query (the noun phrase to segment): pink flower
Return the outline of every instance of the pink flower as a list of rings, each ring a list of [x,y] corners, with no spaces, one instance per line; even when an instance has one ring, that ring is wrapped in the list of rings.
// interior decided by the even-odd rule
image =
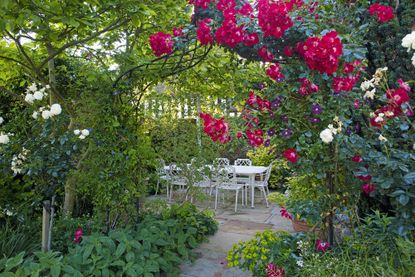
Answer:
[[[391,104],[395,104],[399,106],[406,102],[408,102],[410,99],[408,95],[407,90],[402,88],[398,88],[396,89],[391,89],[387,90],[386,95],[389,100],[389,101]]]
[[[401,79],[398,80],[398,81],[400,88],[404,89],[405,91],[410,92],[411,88],[408,83],[405,82]]]
[[[353,105],[354,105],[355,108],[358,109],[360,108],[360,101],[359,100],[355,100]]]
[[[199,7],[203,9],[207,9],[210,3],[210,2],[214,2],[214,0],[189,0],[189,4],[193,4],[197,7]]]
[[[266,72],[267,74],[270,78],[279,82],[283,81],[285,77],[281,72],[280,70],[281,70],[280,66],[277,62],[276,64],[272,64],[267,70]]]
[[[359,163],[363,161],[362,157],[359,155],[354,155],[351,160],[354,162]]]
[[[301,86],[298,91],[299,94],[303,96],[307,96],[314,92],[318,92],[319,91],[319,87],[306,78],[300,78]]]
[[[286,5],[282,0],[276,3],[271,3],[267,0],[258,0],[258,23],[264,33],[264,37],[269,37],[271,36],[278,39],[284,35],[285,31],[292,27],[293,23],[288,13],[292,9],[292,5],[290,6]]]
[[[323,252],[323,253],[327,251],[330,246],[331,245],[327,242],[324,242],[320,240],[317,240],[316,243],[316,250],[319,252]]]
[[[183,35],[183,27],[178,28],[174,27],[173,26],[172,32],[174,37],[179,37]]]
[[[333,79],[332,88],[334,89],[335,93],[339,93],[343,91],[347,92],[352,90],[359,78],[359,76],[357,75],[356,76],[338,77],[334,77]]]
[[[274,58],[274,57],[270,51],[269,52],[266,46],[262,46],[264,47],[259,48],[257,52],[258,56],[262,58],[262,61],[267,62],[271,62]]]
[[[333,74],[337,70],[339,61],[338,60],[343,52],[343,46],[338,35],[337,31],[332,31],[325,34],[322,38],[316,37],[309,37],[305,42],[297,44],[297,50],[304,59],[308,67],[312,70],[317,70],[321,73]]]
[[[209,18],[205,18],[204,20],[200,22],[198,29],[196,30],[197,38],[202,45],[212,44],[214,43],[213,38],[211,34],[211,29],[209,25],[209,24],[211,20]]]
[[[288,212],[284,207],[281,207],[280,211],[280,215],[285,218],[292,220],[292,215],[289,213]]]
[[[377,16],[377,20],[381,23],[383,23],[392,20],[394,17],[393,8],[389,6],[383,5],[376,3],[369,7],[369,11],[370,15],[374,15]]]
[[[74,239],[74,243],[78,243],[76,244],[80,243],[81,239],[83,235],[83,229],[81,228],[77,228],[75,232]]]
[[[371,175],[359,175],[361,176],[357,176],[357,178],[363,181],[371,181],[372,177]]]
[[[200,118],[204,120],[204,132],[209,136],[210,136],[213,141],[219,141],[224,144],[230,141],[231,140],[230,133],[230,129],[228,123],[224,121],[224,117],[218,120],[211,116],[211,115],[204,113],[200,113]]]
[[[363,185],[362,184],[361,188],[363,192],[367,195],[371,194],[370,193],[375,191],[376,190],[376,186],[374,184],[368,183]]]
[[[269,264],[268,264],[266,269],[268,277],[280,277],[284,276],[285,272],[283,268],[278,267],[271,263]]]
[[[299,157],[295,149],[291,148],[286,149],[283,153],[283,155],[289,162],[293,163],[295,163],[297,162]]]
[[[157,33],[150,36],[149,40],[151,48],[153,52],[157,57],[161,56],[165,54],[169,54],[172,52],[173,48],[173,41],[171,36],[172,35],[161,32],[157,32]]]
[[[237,138],[240,139],[243,135],[244,134],[240,131],[238,131],[237,134]]]
[[[253,34],[249,34],[245,35],[243,42],[244,42],[246,46],[250,47],[258,43],[259,43],[259,38],[257,33],[251,33]]]

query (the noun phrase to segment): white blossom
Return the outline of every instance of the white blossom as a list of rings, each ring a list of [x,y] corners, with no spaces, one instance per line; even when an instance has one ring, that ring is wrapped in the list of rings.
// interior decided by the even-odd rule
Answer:
[[[28,93],[27,95],[26,93],[25,100],[26,102],[30,104],[34,104],[33,103],[35,99],[33,94]]]
[[[4,121],[3,116],[2,118],[0,115],[0,126]]]
[[[383,135],[379,135],[378,139],[383,142],[387,142],[388,141]]]
[[[375,95],[376,89],[374,89],[370,91],[366,91],[365,96],[364,94],[364,98],[369,98],[373,100]]]
[[[331,129],[327,128],[328,129],[324,129],[320,134],[320,137],[324,143],[328,143],[327,144],[333,141],[334,137],[333,138],[333,133]]]
[[[334,135],[337,134],[337,130],[338,129],[334,128],[333,124],[329,124],[328,127],[328,128]]]
[[[38,100],[42,100],[44,96],[44,94],[40,91],[35,91],[33,95],[34,99]]]
[[[37,91],[37,87],[36,83],[32,83],[27,89],[32,92],[33,92]]]
[[[1,133],[0,134],[0,144],[8,144],[10,140],[8,134],[4,134],[3,132]]]
[[[9,210],[7,209],[6,208],[5,213],[7,216],[12,216],[13,214],[14,213]]]
[[[32,118],[37,119],[39,114],[37,111],[34,111],[32,114]]]
[[[44,119],[48,119],[54,115],[48,110],[43,110],[41,116],[42,114],[42,118]]]
[[[360,87],[362,91],[366,91],[370,90],[370,89],[375,87],[374,82],[373,84],[372,80],[368,80],[363,82],[362,82]]]
[[[415,31],[410,32],[412,33],[406,35],[402,40],[402,45],[403,47],[408,49],[408,53],[409,51],[410,53],[411,49],[415,50]]]
[[[84,137],[85,135],[85,137],[89,135],[89,133],[90,135],[89,130],[85,129],[84,128],[81,132]]]
[[[50,89],[50,85],[46,85],[45,87],[46,89]]]
[[[52,105],[50,109],[50,111],[52,115],[52,116],[61,114],[62,110],[61,106],[59,105],[61,104],[56,104],[56,103]]]
[[[74,135],[78,135],[76,136],[80,135],[80,131],[81,130],[78,129],[74,130]]]
[[[302,260],[297,260],[297,262],[296,262],[299,267],[303,267],[304,265],[304,261]]]
[[[80,135],[79,138],[80,139],[82,140],[86,138],[84,135]]]

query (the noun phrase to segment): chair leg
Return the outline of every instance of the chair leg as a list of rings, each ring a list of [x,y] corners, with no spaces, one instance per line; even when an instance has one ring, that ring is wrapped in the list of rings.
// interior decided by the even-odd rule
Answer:
[[[266,190],[263,186],[262,189],[261,189],[263,193],[266,203],[266,207],[268,208],[269,206],[267,198]]]
[[[242,202],[241,200],[241,206],[244,207],[245,206],[244,199],[244,188],[243,186],[242,186],[241,190],[242,189],[241,194],[241,198]]]
[[[159,188],[160,180],[157,180],[157,184],[155,194],[156,196],[158,193]]]
[[[269,191],[268,185],[264,188],[266,188],[267,196],[270,192]]]
[[[217,209],[218,197],[218,189],[216,186],[215,195],[215,205],[214,209],[216,210]]]
[[[170,184],[168,183],[167,182],[166,195],[168,201],[169,199],[169,188]]]
[[[237,191],[236,189],[235,203],[235,214],[237,212],[238,198],[239,188]]]

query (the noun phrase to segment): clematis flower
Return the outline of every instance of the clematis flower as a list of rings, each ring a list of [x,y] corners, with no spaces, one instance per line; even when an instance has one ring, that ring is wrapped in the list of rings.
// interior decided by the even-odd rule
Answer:
[[[327,242],[324,242],[318,239],[316,242],[316,250],[319,252],[323,252],[323,253],[327,251],[330,246],[331,245]]]
[[[317,115],[321,114],[323,110],[321,106],[317,103],[313,103],[311,107],[311,112],[316,115]]]
[[[74,243],[79,244],[83,235],[83,229],[81,228],[77,228],[74,235]]]
[[[363,185],[362,184],[361,188],[363,192],[367,195],[371,194],[370,193],[375,191],[376,190],[376,186],[374,184],[368,183]]]
[[[293,134],[293,130],[290,128],[288,128],[286,129],[281,132],[281,136],[285,138],[290,138]]]
[[[287,148],[283,153],[283,155],[289,162],[294,163],[296,163],[298,160],[299,156],[295,149],[291,148]]]
[[[278,267],[271,263],[269,264],[268,264],[266,268],[267,274],[268,277],[280,277],[284,276],[285,272],[283,268]]]

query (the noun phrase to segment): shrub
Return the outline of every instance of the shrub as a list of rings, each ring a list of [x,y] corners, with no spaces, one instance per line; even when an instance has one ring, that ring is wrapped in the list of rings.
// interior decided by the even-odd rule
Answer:
[[[135,228],[111,231],[108,235],[98,233],[83,237],[81,243],[70,248],[68,254],[63,256],[56,252],[43,253],[38,251],[32,256],[25,257],[24,251],[13,258],[0,260],[0,271],[4,272],[5,276],[100,276],[160,276],[164,274],[171,276],[179,276],[179,266],[181,262],[192,258],[192,250],[205,240],[208,234],[213,234],[217,229],[217,225],[213,218],[205,212],[199,212],[194,205],[190,204],[176,205],[162,211],[153,213],[149,212],[143,215],[141,223]]]
[[[22,224],[14,225],[7,223],[0,227],[0,258],[9,258],[14,256],[23,251],[30,253],[40,249],[40,239],[34,239],[33,234],[33,225],[27,226]],[[38,226],[34,229],[38,231]]]
[[[241,241],[237,244],[234,245],[227,255],[228,266],[237,266],[242,269],[251,271],[253,275],[258,277],[263,276],[267,276],[266,269],[267,265],[271,263],[278,265],[283,266],[286,273],[289,277],[297,271],[296,267],[296,263],[299,258],[297,252],[297,241],[298,241],[305,236],[300,233],[294,235],[284,231],[273,232],[272,230],[267,230],[262,233],[257,233],[254,238],[246,242]]]

